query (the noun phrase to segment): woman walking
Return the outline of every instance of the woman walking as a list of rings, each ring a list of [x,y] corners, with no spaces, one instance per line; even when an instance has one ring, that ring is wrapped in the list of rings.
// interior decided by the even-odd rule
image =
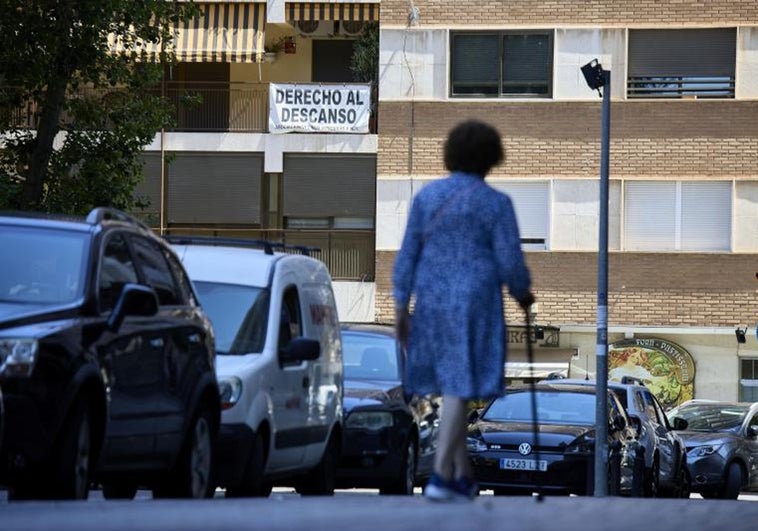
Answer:
[[[479,121],[469,120],[459,124],[450,131],[444,147],[444,162],[451,175],[425,186],[414,199],[401,249],[397,255],[393,276],[398,340],[406,347],[407,359],[404,383],[407,393],[418,395],[441,394],[443,398],[442,414],[433,474],[423,492],[427,498],[439,501],[468,500],[477,495],[478,489],[473,477],[466,446],[467,400],[491,398],[502,394],[504,384],[505,338],[502,291],[504,285],[524,309],[534,302],[530,287],[530,276],[523,257],[515,215],[510,199],[485,183],[483,178],[504,158],[500,135],[492,126]],[[412,316],[410,310],[411,296],[415,297]]]

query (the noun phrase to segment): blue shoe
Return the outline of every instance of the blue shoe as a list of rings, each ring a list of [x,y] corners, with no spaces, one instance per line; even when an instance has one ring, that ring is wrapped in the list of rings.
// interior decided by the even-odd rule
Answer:
[[[433,473],[426,485],[423,492],[424,497],[432,501],[439,501],[443,502],[452,501],[456,495],[456,494],[452,487],[451,483],[445,480],[440,476],[435,473]]]

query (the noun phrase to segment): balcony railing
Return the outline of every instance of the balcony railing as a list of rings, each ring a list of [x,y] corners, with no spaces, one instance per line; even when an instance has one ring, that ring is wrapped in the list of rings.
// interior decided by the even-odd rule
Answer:
[[[375,268],[375,231],[341,230],[320,231],[314,230],[298,230],[223,228],[171,227],[166,229],[166,234],[179,235],[210,236],[224,238],[260,239],[269,241],[316,248],[310,255],[323,261],[327,266],[333,279],[344,280],[373,281]]]
[[[627,93],[629,98],[734,98],[735,92],[735,77],[659,77],[628,76]]]

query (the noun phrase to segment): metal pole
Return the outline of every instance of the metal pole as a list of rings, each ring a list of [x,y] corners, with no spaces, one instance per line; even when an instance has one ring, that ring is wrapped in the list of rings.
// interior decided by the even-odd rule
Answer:
[[[609,172],[610,112],[611,72],[603,69],[602,135],[601,142],[599,228],[597,315],[596,368],[597,399],[596,406],[595,475],[594,495],[601,497],[608,496],[608,417],[607,386],[608,364],[607,358],[608,342],[607,332],[608,320],[607,292],[608,288],[608,218]]]

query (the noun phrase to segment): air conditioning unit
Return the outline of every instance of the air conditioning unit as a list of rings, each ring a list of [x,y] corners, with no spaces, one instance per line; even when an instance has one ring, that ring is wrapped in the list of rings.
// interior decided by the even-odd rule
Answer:
[[[341,35],[351,37],[356,37],[361,34],[365,26],[365,22],[359,21],[340,21],[338,28],[338,33]]]
[[[297,22],[297,28],[298,32],[301,36],[312,37],[333,37],[335,34],[335,21],[306,21],[302,20]]]

